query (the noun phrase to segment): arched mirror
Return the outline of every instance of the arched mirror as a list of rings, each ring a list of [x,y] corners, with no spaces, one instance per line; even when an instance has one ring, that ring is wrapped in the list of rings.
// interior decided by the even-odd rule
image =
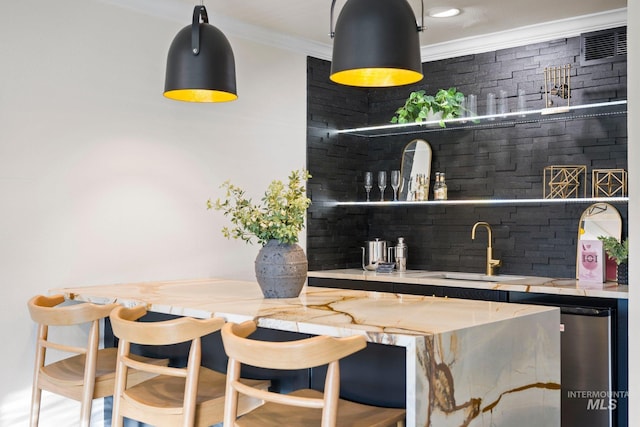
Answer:
[[[582,214],[579,222],[578,233],[578,240],[597,240],[599,236],[614,237],[620,240],[622,232],[622,219],[620,214],[616,208],[610,204],[606,203],[595,203],[586,208]],[[578,277],[578,273],[577,269],[579,258],[577,253],[576,272],[576,277]]]
[[[408,143],[405,147],[403,151],[401,169],[401,174],[402,180],[398,199],[403,201],[414,200],[414,194],[415,188],[419,175],[423,175],[428,180],[430,176],[432,157],[432,151],[431,147],[427,141],[420,139],[415,139]]]

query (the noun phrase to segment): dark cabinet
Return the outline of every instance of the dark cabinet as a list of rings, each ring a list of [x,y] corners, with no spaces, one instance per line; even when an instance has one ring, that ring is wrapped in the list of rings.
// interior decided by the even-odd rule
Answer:
[[[508,293],[504,291],[490,290],[470,288],[459,288],[453,287],[385,282],[352,280],[344,279],[318,278],[309,277],[308,282],[309,286],[329,287],[333,288],[350,289],[417,295],[456,298],[476,300],[508,302]]]
[[[394,283],[388,282],[363,281],[342,279],[318,278],[308,277],[308,285],[313,286],[344,289],[349,289],[371,291],[394,293]]]

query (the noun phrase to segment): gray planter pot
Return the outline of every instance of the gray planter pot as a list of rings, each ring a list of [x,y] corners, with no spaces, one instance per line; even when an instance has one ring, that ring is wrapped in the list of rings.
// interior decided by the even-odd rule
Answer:
[[[617,283],[620,285],[628,285],[628,264],[626,263],[622,263],[617,266]]]
[[[255,268],[256,278],[265,298],[293,298],[299,295],[303,287],[307,277],[308,265],[306,255],[301,247],[297,244],[285,244],[275,240],[270,240],[260,250],[255,261]]]

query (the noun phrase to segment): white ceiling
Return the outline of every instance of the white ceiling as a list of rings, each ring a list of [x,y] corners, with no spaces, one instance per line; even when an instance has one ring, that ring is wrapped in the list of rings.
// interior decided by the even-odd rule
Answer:
[[[626,0],[424,0],[425,15],[431,7],[454,6],[463,10],[459,16],[446,19],[425,18],[426,29],[420,36],[423,59],[436,59],[480,51],[525,44],[539,40],[574,36],[586,31],[591,31],[626,24]],[[331,0],[191,0],[101,0],[106,2],[167,18],[186,25],[190,23],[193,6],[203,3],[207,8],[210,23],[233,35],[303,51],[308,54],[324,58],[330,58],[332,41],[329,36]],[[408,0],[420,20],[421,0]],[[335,19],[339,13],[346,0],[337,0]]]

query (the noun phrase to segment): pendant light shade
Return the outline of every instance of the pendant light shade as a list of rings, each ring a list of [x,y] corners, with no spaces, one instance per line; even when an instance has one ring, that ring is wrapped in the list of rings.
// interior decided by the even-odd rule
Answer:
[[[330,32],[334,40],[330,80],[340,84],[367,87],[382,87],[406,85],[420,81],[423,77],[420,51],[419,32],[423,28],[418,26],[412,9],[406,0],[348,0],[342,9],[336,23],[335,32]],[[333,27],[333,10],[336,0],[332,0],[331,19]]]
[[[209,24],[206,8],[201,5],[195,7],[193,15],[192,25],[184,27],[175,37],[169,49],[167,62],[164,97],[176,100],[194,102],[225,102],[237,99],[234,55],[229,41],[219,29]]]

